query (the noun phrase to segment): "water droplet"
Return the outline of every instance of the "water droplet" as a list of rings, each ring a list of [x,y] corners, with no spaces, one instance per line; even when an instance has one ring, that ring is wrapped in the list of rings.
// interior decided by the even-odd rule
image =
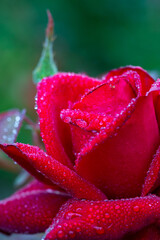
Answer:
[[[102,235],[100,234],[104,234],[104,230],[103,227],[95,226],[94,229],[95,229],[97,234]]]
[[[14,128],[12,131],[13,134],[16,134],[17,132]]]
[[[81,208],[77,208],[76,211],[81,211],[83,209]]]
[[[76,230],[77,232],[81,232],[81,231],[80,227],[77,227]]]
[[[8,129],[6,128],[4,128],[4,132],[7,133],[8,131]]]
[[[78,213],[69,212],[66,214],[66,218],[67,220],[72,219],[78,217],[82,217],[82,215]]]
[[[76,123],[80,128],[84,128],[88,126],[86,125],[88,125],[86,121],[81,119],[77,119],[76,122]]]
[[[89,211],[92,212],[93,210],[93,208],[89,208]]]
[[[108,218],[106,219],[110,218],[110,217],[109,213],[105,213],[105,218]]]
[[[63,120],[65,123],[70,123],[71,122],[71,118],[69,117],[64,117]]]
[[[133,209],[135,212],[139,212],[140,208],[140,207],[136,205],[136,206],[133,207]]]
[[[115,207],[116,210],[120,208],[119,204],[118,206],[117,204]]]
[[[7,120],[7,122],[11,122],[11,117],[8,117]]]
[[[61,230],[59,230],[57,234],[58,238],[63,238],[64,236],[64,232]]]
[[[76,234],[74,233],[76,232],[70,231],[68,233],[71,238],[74,238]]]

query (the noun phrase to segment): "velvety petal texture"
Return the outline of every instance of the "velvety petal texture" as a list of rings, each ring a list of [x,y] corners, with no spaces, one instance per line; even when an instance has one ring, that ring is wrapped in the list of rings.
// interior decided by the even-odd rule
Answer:
[[[43,232],[50,224],[53,218],[56,214],[58,212],[59,208],[64,202],[68,200],[68,196],[64,193],[59,191],[55,188],[48,186],[38,182],[39,181],[35,181],[30,184],[24,188],[18,191],[14,195],[4,200],[0,201],[0,231],[8,233],[32,233]]]
[[[147,175],[145,179],[145,182],[143,186],[142,192],[142,196],[144,196],[148,194],[152,189],[154,185],[156,182],[157,179],[158,181],[158,177],[160,170],[160,147],[159,147],[156,153],[154,158],[151,163],[150,167],[147,173]]]
[[[44,239],[46,240],[67,239],[74,239],[78,240],[82,239],[87,240],[93,240],[120,239],[126,235],[130,233],[139,231],[144,228],[150,225],[155,224],[155,226],[160,227],[160,198],[153,195],[142,198],[124,199],[120,200],[100,201],[81,201],[73,200],[66,203],[61,209],[48,230]]]

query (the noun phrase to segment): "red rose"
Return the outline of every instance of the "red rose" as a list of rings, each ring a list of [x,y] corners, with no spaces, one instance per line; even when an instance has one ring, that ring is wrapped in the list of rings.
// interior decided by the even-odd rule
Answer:
[[[121,239],[125,240],[130,239],[160,239],[160,157],[159,136],[160,116],[159,112],[160,103],[159,99],[160,81],[155,82],[142,68],[130,66],[111,71],[101,79],[94,79],[82,74],[62,73],[43,79],[38,86],[38,98],[37,102],[41,133],[47,153],[34,146],[18,143],[11,145],[1,145],[2,150],[38,179],[9,198],[0,202],[0,227],[1,231],[10,233],[15,232],[25,232],[29,233],[42,232],[51,224],[45,235],[44,240],[69,239],[88,239],[92,240]],[[64,205],[58,210],[65,201]]]

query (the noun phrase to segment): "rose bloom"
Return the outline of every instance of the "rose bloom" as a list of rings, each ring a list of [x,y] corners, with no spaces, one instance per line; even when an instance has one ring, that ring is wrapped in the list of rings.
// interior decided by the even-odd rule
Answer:
[[[97,240],[119,239],[128,240],[160,240],[160,156],[159,137],[160,115],[160,80],[155,82],[149,74],[141,68],[129,66],[111,71],[100,79],[90,78],[84,74],[60,73],[42,80],[38,85],[38,97],[37,102],[41,133],[45,146],[46,152],[35,146],[19,143],[1,145],[1,149],[37,179],[5,200],[0,201],[0,230],[5,233],[34,233],[46,231],[43,240],[72,239]]]

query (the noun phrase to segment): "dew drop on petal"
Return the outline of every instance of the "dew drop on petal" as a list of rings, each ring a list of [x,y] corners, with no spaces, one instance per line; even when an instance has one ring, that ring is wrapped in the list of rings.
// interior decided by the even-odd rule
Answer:
[[[135,212],[139,212],[140,209],[138,205],[137,205],[133,207],[133,209]]]
[[[102,235],[100,234],[104,234],[104,229],[102,227],[96,226],[93,228],[95,229],[97,234]]]
[[[63,239],[64,236],[64,232],[61,230],[59,230],[57,234],[58,238]]]
[[[116,210],[120,208],[119,204],[118,206],[117,204],[115,207]]]
[[[68,233],[71,238],[74,238],[76,234],[74,233],[76,232],[70,231]]]
[[[76,122],[76,123],[80,128],[84,128],[88,126],[86,125],[88,125],[86,121],[81,119],[77,119]]]
[[[105,218],[109,219],[110,217],[109,213],[105,213]]]

